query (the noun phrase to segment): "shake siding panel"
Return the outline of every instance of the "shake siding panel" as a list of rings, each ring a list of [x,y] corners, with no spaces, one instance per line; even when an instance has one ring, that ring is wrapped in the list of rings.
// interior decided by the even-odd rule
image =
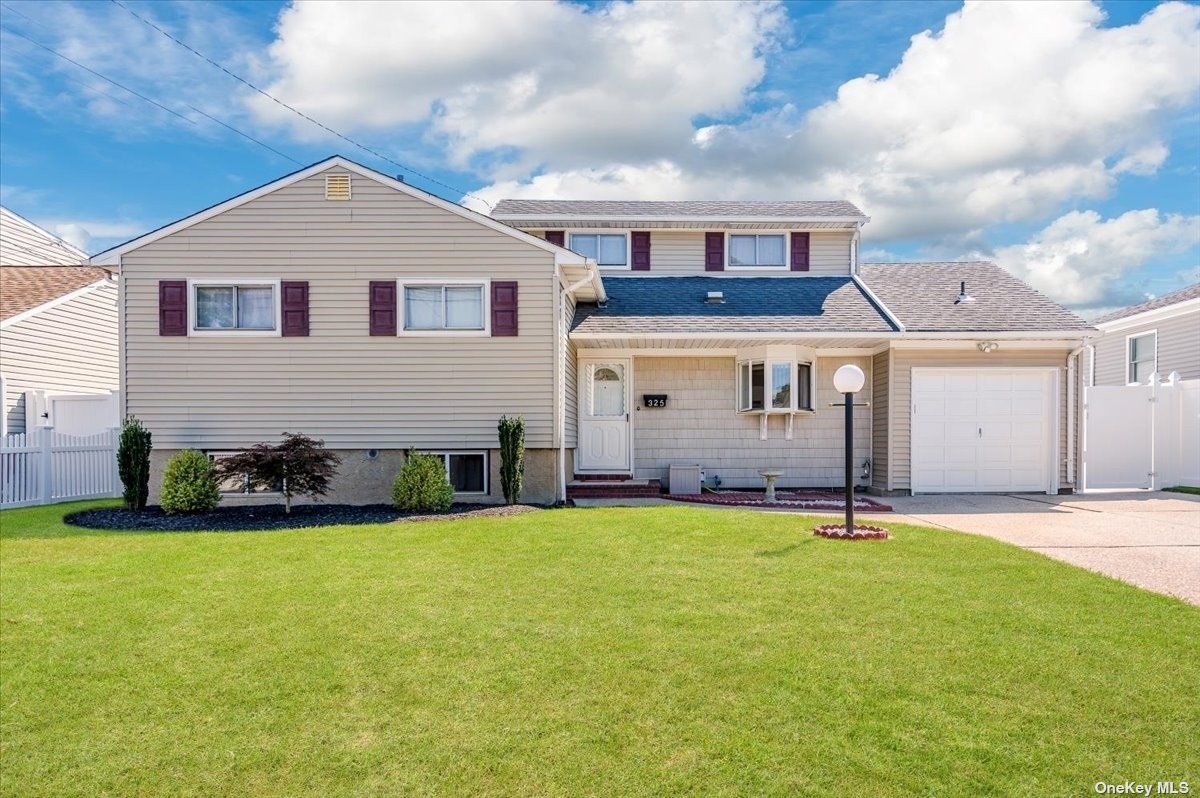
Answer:
[[[20,321],[0,333],[0,369],[6,376],[6,391],[3,399],[9,432],[23,432],[25,428],[24,390],[39,389],[78,393],[101,393],[118,389],[117,287],[107,285]],[[157,312],[155,308],[153,322],[154,332],[157,336]]]
[[[719,474],[725,487],[763,487],[758,471],[770,467],[783,468],[780,486],[840,487],[844,480],[844,439],[842,409],[827,405],[841,399],[832,387],[832,371],[846,362],[856,363],[870,376],[870,358],[821,358],[817,362],[816,414],[795,417],[793,440],[785,440],[785,418],[768,418],[768,441],[759,440],[759,416],[735,414],[735,362],[733,358],[690,357],[686,358],[636,358],[634,362],[634,400],[638,407],[642,393],[668,393],[668,407],[660,409],[639,408],[632,414],[636,477],[666,479],[671,463],[701,463],[709,478]],[[855,409],[855,471],[872,454],[871,408]],[[870,378],[859,398],[869,402],[872,392]]]
[[[528,421],[527,446],[550,447],[553,427],[553,254],[355,175],[352,201],[325,202],[324,172],[125,255],[128,411],[142,418],[153,430],[157,447],[231,447],[278,437],[283,430],[312,434],[334,448],[460,447],[489,448],[496,446],[496,422],[502,414],[523,414]],[[308,280],[311,330],[309,337],[206,337],[162,338],[157,335],[157,280],[199,278]],[[396,280],[517,280],[520,286],[518,337],[373,337],[368,334],[368,282]]]
[[[872,373],[873,396],[871,409],[872,419],[872,476],[871,483],[873,487],[883,490],[887,489],[888,446],[889,375],[890,355],[887,350],[872,356]]]
[[[1068,349],[1057,350],[1007,350],[1003,347],[984,359],[974,350],[952,351],[922,350],[894,350],[892,364],[892,390],[889,410],[893,426],[892,447],[890,465],[892,472],[892,489],[907,490],[911,488],[911,376],[913,367],[966,367],[970,368],[1038,366],[1055,367],[1059,403],[1058,440],[1059,481],[1062,486],[1067,486],[1066,475],[1067,436],[1065,366]]]

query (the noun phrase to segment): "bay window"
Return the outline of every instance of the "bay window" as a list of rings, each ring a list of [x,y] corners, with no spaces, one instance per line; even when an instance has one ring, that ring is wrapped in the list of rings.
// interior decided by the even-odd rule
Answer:
[[[813,411],[813,369],[811,363],[774,360],[746,360],[737,363],[737,408],[739,412],[779,412]]]
[[[623,233],[617,234],[591,234],[571,233],[570,238],[570,249],[576,253],[596,260],[597,265],[611,267],[626,267],[628,263],[628,252],[627,235]]]

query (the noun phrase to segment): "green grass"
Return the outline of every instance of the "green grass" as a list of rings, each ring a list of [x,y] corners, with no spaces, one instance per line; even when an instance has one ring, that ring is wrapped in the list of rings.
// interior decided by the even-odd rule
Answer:
[[[0,786],[5,795],[736,795],[1087,795],[1096,781],[1200,780],[1200,609],[981,537],[896,525],[894,541],[850,544],[811,537],[812,517],[680,507],[548,511],[515,517],[271,532],[176,534],[101,533],[64,527],[62,505],[0,513]]]
[[[1165,488],[1166,491],[1173,492],[1195,495],[1200,495],[1200,487],[1180,485],[1171,487]]]

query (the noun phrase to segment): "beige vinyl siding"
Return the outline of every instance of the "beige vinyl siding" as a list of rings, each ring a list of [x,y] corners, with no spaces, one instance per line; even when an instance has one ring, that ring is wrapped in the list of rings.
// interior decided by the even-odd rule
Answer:
[[[564,434],[564,447],[573,449],[577,444],[578,383],[577,372],[577,345],[568,336],[577,303],[573,296],[567,296],[564,301],[563,330],[564,356],[563,355],[565,401],[564,406],[565,419]]]
[[[18,215],[5,208],[0,208],[0,263],[8,265],[75,265],[84,263],[88,257],[84,253]]]
[[[872,358],[871,380],[873,387],[871,404],[872,424],[872,476],[871,483],[874,488],[886,490],[889,459],[888,432],[888,422],[890,374],[890,350],[875,354]]]
[[[5,378],[4,408],[9,433],[24,432],[26,423],[23,393],[29,389],[81,393],[102,393],[119,388],[118,351],[117,287],[113,284],[106,284],[29,316],[0,331],[0,370]]]
[[[986,356],[975,350],[913,350],[897,349],[893,351],[889,408],[892,427],[892,444],[889,462],[892,490],[911,490],[911,380],[913,367],[963,367],[967,368],[1050,367],[1057,369],[1054,383],[1058,392],[1058,454],[1060,487],[1068,487],[1066,471],[1067,440],[1065,366],[1068,349],[1024,350],[1010,350],[1002,345],[1001,349]]]
[[[322,437],[331,448],[493,448],[497,421],[502,414],[522,414],[528,419],[527,446],[551,447],[553,439],[555,340],[553,254],[356,174],[351,176],[353,197],[349,202],[324,200],[324,174],[345,171],[333,168],[287,186],[124,255],[127,410],[147,422],[158,446],[222,448],[275,439],[285,430]],[[159,337],[156,298],[159,279],[214,279],[293,279],[309,281],[311,335],[307,337]],[[372,280],[474,280],[486,278],[519,282],[519,337],[368,336],[368,283]]]
[[[711,275],[715,273],[705,271],[705,231],[691,230],[656,229],[651,231],[651,275]],[[749,275],[778,274],[785,273],[798,276],[807,275],[847,275],[850,270],[851,231],[811,231],[810,236],[810,271],[793,273],[785,269],[744,269],[728,270],[725,274]],[[604,269],[604,276],[646,276],[648,272],[620,269]],[[540,238],[545,236],[545,230],[529,231]],[[778,231],[786,235],[789,231]]]
[[[1200,379],[1200,308],[1167,319],[1141,324],[1107,332],[1095,342],[1095,385],[1124,385],[1127,381],[1127,337],[1157,330],[1157,371],[1164,378],[1174,371],[1178,371],[1183,379]]]
[[[833,487],[844,484],[844,447],[843,408],[828,405],[841,399],[832,387],[832,371],[846,363],[856,363],[868,373],[868,384],[859,395],[860,402],[872,399],[869,357],[841,357],[817,359],[816,413],[795,416],[793,440],[785,440],[785,417],[768,417],[768,440],[760,440],[760,416],[735,413],[735,359],[730,357],[636,358],[634,362],[634,390],[633,437],[635,477],[667,479],[671,463],[701,464],[709,478],[720,475],[723,487],[763,487],[760,469],[783,468],[780,486]],[[864,406],[855,410],[855,468],[858,475],[864,460],[872,456],[871,409]],[[669,396],[667,408],[649,409],[640,406],[643,393],[665,393]]]

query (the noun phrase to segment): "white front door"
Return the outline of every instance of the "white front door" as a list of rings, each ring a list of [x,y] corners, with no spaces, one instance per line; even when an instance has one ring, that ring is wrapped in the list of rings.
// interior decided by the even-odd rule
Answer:
[[[630,470],[630,401],[629,390],[630,368],[628,361],[606,361],[586,362],[580,363],[578,469],[582,471],[602,472],[607,471],[626,472]]]
[[[912,492],[1051,492],[1054,488],[1055,391],[1052,371],[1040,369],[964,368],[914,368],[912,372]]]

